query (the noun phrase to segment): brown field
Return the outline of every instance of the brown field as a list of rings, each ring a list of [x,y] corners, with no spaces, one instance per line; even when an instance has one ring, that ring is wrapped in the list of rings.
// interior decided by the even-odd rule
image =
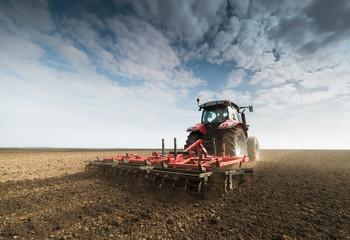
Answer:
[[[127,179],[114,180],[110,178],[98,176],[94,173],[85,172],[83,160],[107,157],[123,154],[127,151],[95,150],[84,151],[57,149],[53,150],[45,149],[20,150],[2,149],[0,153],[0,239],[162,239],[166,238],[179,239],[350,239],[350,150],[262,150],[262,160],[256,163],[254,175],[244,177],[243,183],[235,190],[229,194],[202,198],[172,190],[161,189],[154,187],[142,188]],[[150,150],[132,151],[146,157],[150,154]]]

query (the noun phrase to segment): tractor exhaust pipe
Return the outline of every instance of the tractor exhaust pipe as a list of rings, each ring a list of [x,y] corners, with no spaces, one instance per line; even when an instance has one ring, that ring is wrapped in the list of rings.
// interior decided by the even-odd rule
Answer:
[[[243,111],[241,114],[243,129],[245,134],[248,139],[248,132],[247,134],[248,130],[248,127],[246,121],[245,113]]]

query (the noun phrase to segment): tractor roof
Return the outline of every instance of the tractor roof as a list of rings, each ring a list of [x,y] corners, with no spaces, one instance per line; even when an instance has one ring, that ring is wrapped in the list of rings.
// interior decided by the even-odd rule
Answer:
[[[220,105],[227,106],[231,106],[237,109],[238,110],[239,110],[239,106],[231,101],[227,100],[214,100],[216,101],[211,101],[204,103],[200,105],[200,109],[205,109],[211,107]]]

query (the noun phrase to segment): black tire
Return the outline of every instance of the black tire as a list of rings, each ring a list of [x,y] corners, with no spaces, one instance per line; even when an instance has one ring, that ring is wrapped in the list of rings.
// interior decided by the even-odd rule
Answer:
[[[191,132],[188,136],[187,140],[186,141],[185,149],[187,148],[197,141],[200,137],[200,133],[196,132]]]
[[[254,161],[259,160],[260,155],[260,151],[259,142],[257,138],[258,137],[252,136],[250,137],[249,137],[247,141],[248,151],[248,156],[250,161]]]
[[[224,131],[222,139],[222,143],[225,144],[225,155],[229,155],[233,157],[235,156],[242,157],[247,154],[247,146],[246,137],[243,130],[239,127],[234,127],[236,128],[229,129]]]

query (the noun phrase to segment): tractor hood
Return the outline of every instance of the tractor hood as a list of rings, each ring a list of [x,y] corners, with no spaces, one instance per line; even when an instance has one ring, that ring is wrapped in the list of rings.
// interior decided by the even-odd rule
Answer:
[[[239,122],[235,120],[226,120],[226,121],[220,124],[218,128],[219,129],[229,129],[234,127],[239,124]]]

